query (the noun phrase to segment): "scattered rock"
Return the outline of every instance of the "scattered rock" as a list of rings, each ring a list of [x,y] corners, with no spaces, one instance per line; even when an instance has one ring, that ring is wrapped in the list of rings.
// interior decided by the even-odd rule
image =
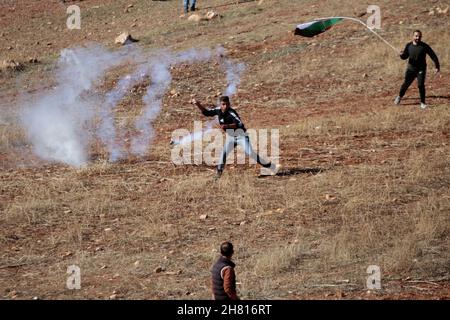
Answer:
[[[368,74],[366,73],[364,73],[363,76],[363,78],[368,78]]]
[[[449,7],[448,5],[445,9],[441,9],[440,7],[437,7],[436,10],[438,14],[442,14],[446,15],[448,13]]]
[[[112,228],[105,228],[104,230],[105,232],[109,232],[112,231]]]
[[[134,266],[137,267],[140,265],[140,261],[138,260],[134,262]]]
[[[176,97],[180,95],[179,92],[178,92],[174,89],[173,88],[170,92],[170,93],[172,97]]]
[[[134,42],[138,42],[139,40],[136,39],[131,36],[131,34],[125,32],[121,34],[115,39],[115,44],[126,45]]]
[[[154,272],[156,273],[160,273],[165,270],[164,269],[164,268],[160,266],[156,268],[155,268]]]
[[[65,252],[64,255],[63,253],[61,257],[64,258],[68,257],[73,255],[73,253],[69,251]]]
[[[112,294],[109,298],[110,300],[114,300],[117,299],[117,294]]]
[[[366,15],[368,13],[365,11],[363,11],[359,13],[356,15],[360,18]]]
[[[206,220],[208,216],[207,214],[202,214],[204,215],[200,215],[200,219],[202,220]]]
[[[218,13],[213,11],[210,11],[206,13],[205,17],[207,20],[211,20],[216,18],[220,16],[219,15]]]
[[[167,275],[178,275],[182,273],[182,270],[178,270],[176,271],[168,271],[163,274]]]
[[[20,71],[24,70],[24,65],[20,63],[13,60],[4,60],[0,68],[2,70],[16,71]]]
[[[199,22],[203,20],[207,20],[208,19],[204,18],[197,14],[194,14],[188,17],[188,21],[195,22]]]
[[[28,62],[29,60],[29,64],[30,63],[34,64],[39,63],[39,60],[36,58],[29,58]]]

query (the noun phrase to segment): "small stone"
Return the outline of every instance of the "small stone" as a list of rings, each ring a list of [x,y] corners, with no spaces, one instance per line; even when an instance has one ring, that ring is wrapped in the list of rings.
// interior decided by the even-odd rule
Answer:
[[[208,216],[207,214],[202,214],[204,215],[200,215],[200,219],[202,220],[206,220]]]
[[[118,44],[125,45],[129,44],[133,42],[137,42],[140,41],[136,39],[131,36],[131,34],[125,32],[121,34],[115,39],[115,44]]]
[[[199,15],[195,14],[194,14],[188,17],[188,21],[195,22],[199,22],[204,19]]]
[[[140,265],[140,261],[138,260],[134,262],[134,266],[136,267]]]
[[[108,298],[111,300],[115,300],[117,298],[117,294],[113,294]]]
[[[156,268],[155,268],[154,272],[157,273],[161,273],[164,269],[164,268],[160,266]]]
[[[62,256],[62,258],[65,258],[71,256],[73,253],[69,251],[65,252]]]
[[[213,11],[210,11],[206,13],[205,17],[207,20],[211,20],[216,18],[220,15],[219,14]]]

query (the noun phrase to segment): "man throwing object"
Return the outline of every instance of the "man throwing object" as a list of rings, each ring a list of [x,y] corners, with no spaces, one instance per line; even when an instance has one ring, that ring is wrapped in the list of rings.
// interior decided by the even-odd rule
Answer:
[[[204,115],[209,117],[218,116],[220,126],[226,133],[226,140],[217,168],[217,179],[221,176],[225,166],[227,156],[234,148],[238,144],[242,146],[246,154],[248,155],[258,163],[264,167],[269,169],[269,174],[275,175],[279,167],[272,163],[264,160],[252,149],[249,137],[246,131],[246,129],[237,112],[231,107],[229,97],[223,95],[220,99],[220,107],[210,109],[206,109],[200,102],[195,99],[191,99],[191,103],[197,106]]]

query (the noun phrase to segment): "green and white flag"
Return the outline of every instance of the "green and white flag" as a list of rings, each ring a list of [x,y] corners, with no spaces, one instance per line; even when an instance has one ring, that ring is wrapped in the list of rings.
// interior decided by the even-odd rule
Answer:
[[[338,17],[334,17],[336,18],[331,18],[316,20],[309,22],[297,25],[294,34],[299,35],[307,37],[312,37],[324,32],[329,29],[334,25],[342,21],[342,18]]]

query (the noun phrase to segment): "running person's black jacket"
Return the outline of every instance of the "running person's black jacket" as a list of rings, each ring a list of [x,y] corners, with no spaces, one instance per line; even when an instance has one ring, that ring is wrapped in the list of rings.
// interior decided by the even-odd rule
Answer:
[[[223,113],[220,107],[215,107],[217,108],[209,109],[205,109],[202,113],[203,115],[211,117],[217,115],[220,125],[223,125],[236,124],[238,130],[239,129],[246,133],[246,129],[238,114],[234,109],[230,107],[224,112]]]
[[[430,46],[424,42],[420,42],[416,45],[413,44],[413,42],[409,42],[405,47],[404,52],[399,56],[404,60],[408,59],[408,69],[414,71],[421,71],[426,70],[427,65],[426,62],[426,55],[428,54],[435,64],[437,70],[440,70],[440,64],[437,56]]]

